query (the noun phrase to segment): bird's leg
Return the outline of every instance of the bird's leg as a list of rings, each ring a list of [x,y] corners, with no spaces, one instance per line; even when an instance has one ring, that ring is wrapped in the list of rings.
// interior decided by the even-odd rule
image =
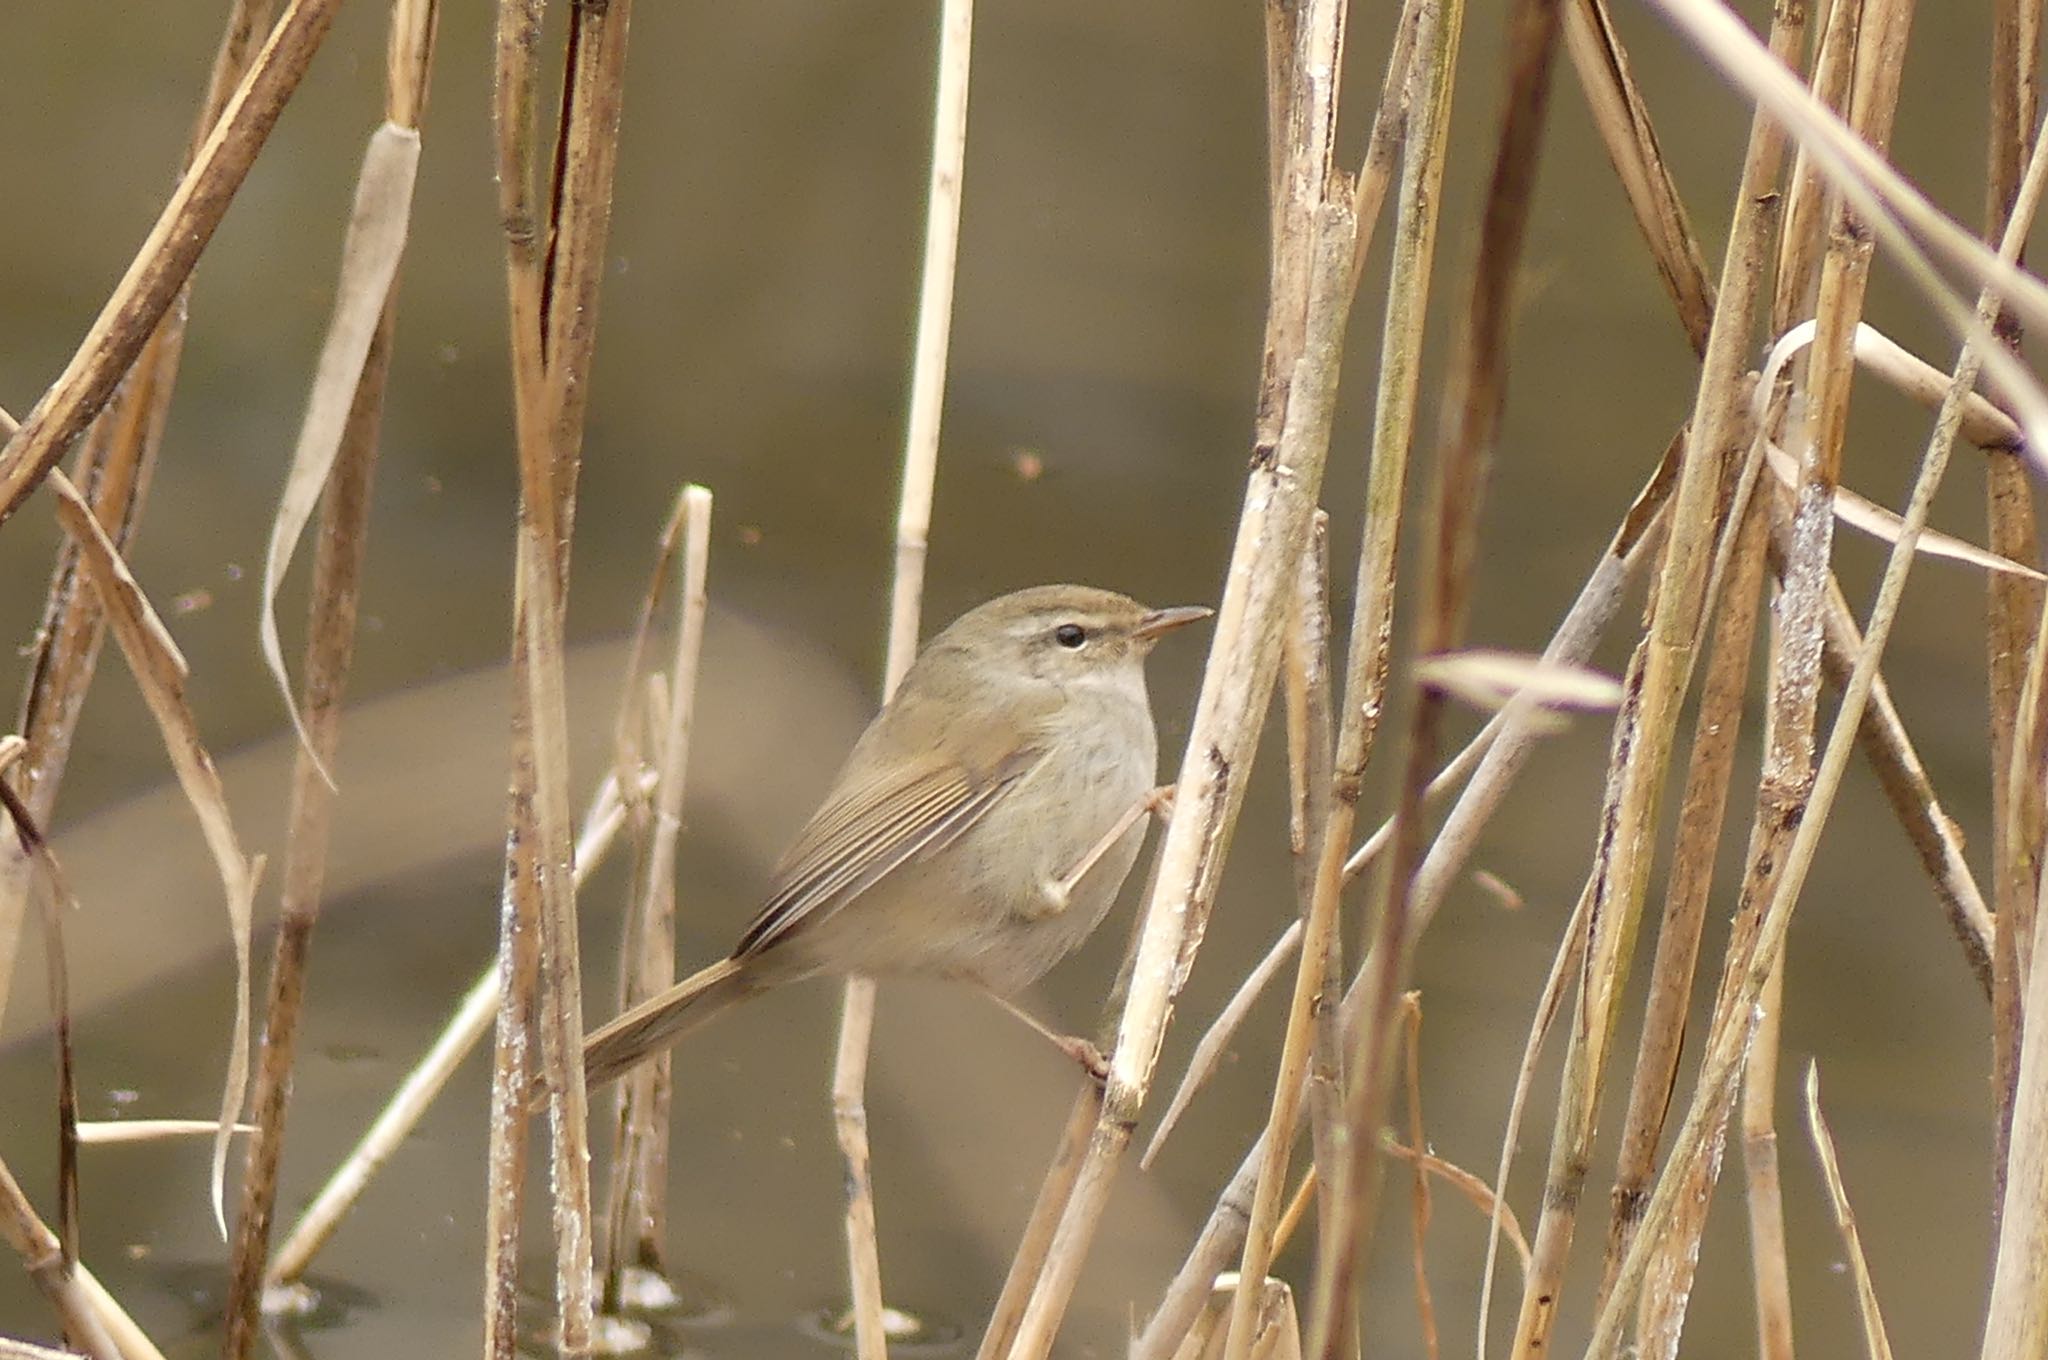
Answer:
[[[1107,1059],[1093,1042],[1078,1036],[1060,1034],[1007,998],[992,990],[983,987],[984,993],[1012,1016],[1052,1044],[1062,1053],[1080,1065],[1090,1078],[1099,1084],[1106,1082],[1109,1069]]]
[[[1064,910],[1075,887],[1122,838],[1139,819],[1149,813],[1158,815],[1163,822],[1170,817],[1174,792],[1174,785],[1162,785],[1143,794],[1121,815],[1106,834],[1084,853],[1074,866],[1057,879],[1046,882],[1042,888],[1047,907],[1040,915],[1050,917]]]

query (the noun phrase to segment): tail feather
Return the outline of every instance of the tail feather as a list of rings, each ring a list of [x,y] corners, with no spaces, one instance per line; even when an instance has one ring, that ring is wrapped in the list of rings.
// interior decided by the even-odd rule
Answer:
[[[663,992],[626,1011],[586,1037],[584,1055],[586,1087],[592,1089],[612,1081],[754,993],[759,988],[747,978],[745,966],[729,958],[706,967]]]

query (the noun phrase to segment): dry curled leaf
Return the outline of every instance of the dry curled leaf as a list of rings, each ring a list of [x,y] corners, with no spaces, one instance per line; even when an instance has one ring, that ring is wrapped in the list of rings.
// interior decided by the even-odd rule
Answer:
[[[47,478],[56,496],[59,521],[80,549],[80,564],[95,588],[112,632],[157,724],[182,790],[194,811],[223,884],[236,963],[235,1006],[230,1052],[212,1161],[212,1203],[217,1224],[225,1239],[224,1180],[229,1137],[244,1095],[248,1073],[251,1002],[250,963],[253,899],[264,861],[243,855],[217,770],[202,742],[184,692],[189,670],[170,635],[85,500],[63,472],[53,469]]]
[[[313,746],[292,693],[277,628],[275,605],[280,585],[335,462],[367,357],[403,253],[420,148],[419,132],[386,122],[373,133],[365,153],[343,251],[336,301],[279,508],[273,522],[264,565],[259,626],[261,649],[306,752],[331,788],[333,781]]]

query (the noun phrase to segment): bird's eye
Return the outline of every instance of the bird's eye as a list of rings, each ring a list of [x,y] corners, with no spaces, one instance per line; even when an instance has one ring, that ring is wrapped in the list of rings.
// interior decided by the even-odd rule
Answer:
[[[1087,639],[1086,631],[1079,625],[1072,623],[1065,623],[1056,628],[1053,635],[1056,642],[1069,649],[1079,649]]]

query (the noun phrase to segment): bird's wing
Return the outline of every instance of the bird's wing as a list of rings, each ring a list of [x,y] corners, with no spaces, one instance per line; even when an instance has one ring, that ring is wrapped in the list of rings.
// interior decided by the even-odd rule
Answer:
[[[741,959],[769,948],[808,918],[834,911],[904,864],[941,849],[981,819],[1045,755],[1042,746],[1031,743],[1014,749],[980,773],[957,762],[930,762],[895,769],[836,790],[805,827],[778,867],[767,903],[743,935],[731,957]]]

